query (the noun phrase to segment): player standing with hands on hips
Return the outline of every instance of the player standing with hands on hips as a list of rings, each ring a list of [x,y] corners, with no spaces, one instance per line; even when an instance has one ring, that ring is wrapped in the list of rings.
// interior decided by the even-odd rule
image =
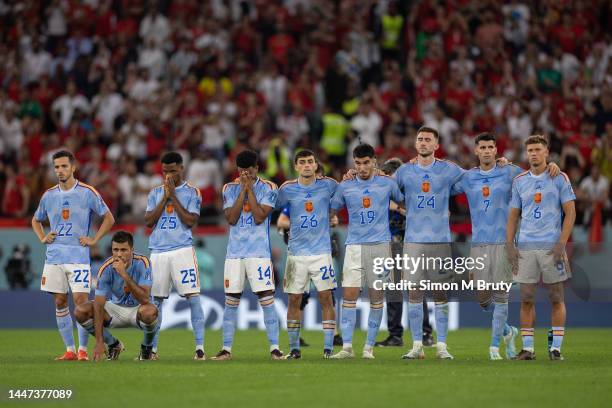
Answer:
[[[154,228],[149,241],[149,248],[152,252],[151,259],[153,274],[153,284],[151,292],[154,297],[159,314],[158,319],[160,327],[162,319],[162,302],[169,296],[171,281],[180,296],[185,297],[190,307],[191,319],[195,340],[194,360],[205,360],[204,345],[204,315],[201,307],[199,273],[194,249],[191,229],[196,225],[199,218],[201,202],[201,195],[199,190],[183,180],[183,159],[178,152],[168,152],[161,157],[164,184],[155,188],[149,193],[145,219],[146,226]],[[157,360],[158,331],[153,342],[152,359]]]
[[[56,319],[58,328],[66,347],[66,352],[55,360],[71,360],[88,361],[87,346],[89,334],[81,325],[77,325],[79,341],[78,356],[75,350],[72,320],[68,306],[68,290],[72,291],[74,303],[77,307],[87,302],[90,289],[90,260],[89,247],[96,244],[110,229],[114,223],[114,218],[98,192],[92,187],[75,179],[76,163],[74,155],[68,151],[59,151],[52,155],[52,163],[59,183],[45,192],[31,222],[32,227],[39,240],[47,246],[45,263],[41,280],[41,290],[53,294],[56,308]],[[94,238],[89,237],[91,226],[92,212],[104,218]],[[46,218],[50,222],[50,232],[45,234],[42,223]]]

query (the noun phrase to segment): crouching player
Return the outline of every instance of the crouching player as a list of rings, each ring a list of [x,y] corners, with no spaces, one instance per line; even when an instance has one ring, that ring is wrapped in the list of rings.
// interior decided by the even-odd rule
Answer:
[[[112,257],[106,260],[98,272],[94,303],[89,302],[78,306],[75,315],[79,323],[90,333],[96,337],[96,344],[93,355],[94,361],[99,361],[105,353],[105,344],[108,348],[107,355],[108,360],[116,360],[124,349],[124,345],[109,332],[108,328],[137,327],[144,331],[144,339],[138,360],[150,360],[152,355],[152,342],[158,328],[157,316],[158,311],[152,300],[150,292],[152,284],[150,260],[146,257],[133,252],[133,237],[129,232],[119,231],[112,237]]]

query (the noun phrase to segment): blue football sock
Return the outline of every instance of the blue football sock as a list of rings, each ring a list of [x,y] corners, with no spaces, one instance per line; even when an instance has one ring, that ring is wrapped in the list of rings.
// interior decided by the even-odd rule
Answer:
[[[71,315],[68,307],[60,309],[56,309],[56,320],[59,332],[65,345],[67,349],[71,351],[75,351],[75,346],[73,334],[73,325]]]
[[[113,337],[107,328],[103,328],[103,340],[105,344],[110,345],[114,344],[117,340],[114,336]],[[95,337],[95,331],[94,320],[90,319],[82,323],[82,327],[90,334]]]
[[[417,341],[422,342],[423,338],[423,321],[424,317],[423,304],[422,302],[416,303],[411,303],[411,301],[408,305],[408,311],[409,325],[412,337],[413,342]]]
[[[341,329],[343,341],[343,345],[346,347],[352,347],[352,342],[353,336],[356,320],[356,301],[343,300],[342,308],[341,325]]]
[[[89,337],[89,332],[77,322],[77,330],[79,342],[79,350],[87,350],[88,343]]]
[[[204,350],[204,342],[205,320],[204,315],[201,304],[201,300],[200,296],[196,294],[196,295],[188,297],[187,300],[189,304],[191,312],[191,322],[194,334],[195,342],[196,349]]]
[[[329,350],[333,350],[333,344],[334,334],[336,327],[336,320],[325,320],[322,321],[324,336],[324,349]]]
[[[154,303],[158,310],[158,315],[157,320],[158,324],[158,328],[155,332],[155,334],[152,343],[152,348],[155,353],[157,353],[158,344],[159,336],[161,330],[162,318],[162,305],[164,300],[165,299],[156,297],[155,299],[154,297]],[[143,342],[144,344],[144,340],[143,338]]]
[[[495,302],[494,307],[492,322],[492,331],[491,346],[499,348],[504,328],[507,324],[506,323],[508,315],[508,304]]]
[[[370,307],[368,319],[368,324],[366,346],[374,346],[376,339],[380,326],[382,319],[384,302],[380,301],[381,302],[371,302]]]
[[[553,339],[551,349],[556,349],[560,351],[561,349],[562,344],[564,335],[564,327],[558,327],[552,327],[553,335]]]
[[[521,332],[523,347],[523,349],[531,351],[535,350],[534,349],[534,328],[525,328],[521,327]]]
[[[241,299],[229,296],[225,296],[225,304],[223,320],[223,348],[231,352],[237,321],[238,307]]]
[[[502,335],[504,336],[508,335],[511,331],[512,330],[510,325],[507,323],[504,324]]]
[[[287,331],[289,339],[289,346],[290,350],[300,350],[300,343],[299,339],[300,335],[301,323],[299,320],[287,320]]]
[[[279,347],[279,321],[277,313],[275,308],[274,301],[274,297],[271,295],[259,298],[259,302],[262,308],[264,316],[264,322],[271,350]]]
[[[447,302],[440,303],[436,303],[435,306],[436,334],[437,332],[437,342],[446,343],[446,339],[448,331],[448,322],[449,306]]]
[[[158,318],[149,324],[145,324],[144,322],[140,321],[139,322],[140,327],[143,329],[144,337],[143,341],[143,345],[147,346],[151,346],[157,332],[159,328]]]

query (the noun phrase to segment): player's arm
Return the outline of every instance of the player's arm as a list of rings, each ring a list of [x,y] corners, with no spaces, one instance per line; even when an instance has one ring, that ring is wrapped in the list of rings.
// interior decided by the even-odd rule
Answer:
[[[572,230],[575,222],[576,216],[575,203],[572,199],[562,204],[562,208],[564,213],[564,217],[561,234],[559,240],[552,249],[549,253],[554,256],[555,261],[561,260],[567,243],[571,235]]]
[[[164,186],[164,194],[161,200],[154,206],[152,210],[145,213],[144,220],[147,227],[152,228],[154,227],[163,213],[164,209],[165,209],[165,205],[169,197],[168,191]],[[153,191],[150,192],[149,202],[153,199],[152,194],[153,196]]]
[[[240,193],[234,202],[231,207],[225,209],[224,211],[225,217],[227,221],[230,225],[236,225],[240,217],[242,210],[244,200],[246,193],[245,189],[241,187]]]
[[[199,218],[199,214],[189,212],[185,207],[183,207],[179,200],[173,195],[172,200],[173,205],[178,217],[181,221],[181,222],[189,227],[196,225]]]
[[[284,230],[290,229],[290,219],[286,214],[282,213],[278,216],[277,223],[277,228],[282,229],[286,229]]]
[[[34,216],[31,221],[32,228],[34,232],[37,236],[40,242],[44,244],[51,244],[55,239],[58,233],[51,231],[47,234],[45,234],[43,226],[41,222],[36,219]]]
[[[96,344],[94,348],[93,360],[98,361],[103,358],[105,351],[105,347],[103,337],[104,313],[104,308],[106,301],[106,296],[96,294],[93,307],[94,311],[94,324],[95,332]]]
[[[509,261],[512,266],[513,272],[515,275],[518,271],[518,262],[519,254],[517,249],[514,243],[515,236],[517,231],[518,222],[521,212],[520,208],[510,208],[508,218],[506,230],[506,248],[507,256]]]
[[[261,224],[268,216],[273,209],[273,207],[265,205],[260,205],[258,202],[254,192],[251,186],[249,186],[246,193],[247,195],[247,202],[249,203],[255,224]]]
[[[110,210],[105,213],[103,217],[103,221],[95,235],[93,239],[86,236],[79,237],[79,240],[82,246],[91,246],[97,244],[102,237],[108,233],[114,224],[115,220]]]
[[[134,297],[141,305],[148,304],[150,299],[150,286],[141,286],[136,283],[127,272],[126,266],[124,262],[119,259],[115,259],[113,262],[113,267],[118,273],[124,281],[125,284],[128,288]]]

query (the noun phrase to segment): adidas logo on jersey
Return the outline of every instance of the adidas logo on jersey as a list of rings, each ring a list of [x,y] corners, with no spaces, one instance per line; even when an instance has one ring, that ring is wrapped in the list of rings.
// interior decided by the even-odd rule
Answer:
[[[305,198],[311,198],[312,196],[310,192],[308,192]]]
[[[367,189],[362,193],[365,194],[370,194],[369,190]]]

